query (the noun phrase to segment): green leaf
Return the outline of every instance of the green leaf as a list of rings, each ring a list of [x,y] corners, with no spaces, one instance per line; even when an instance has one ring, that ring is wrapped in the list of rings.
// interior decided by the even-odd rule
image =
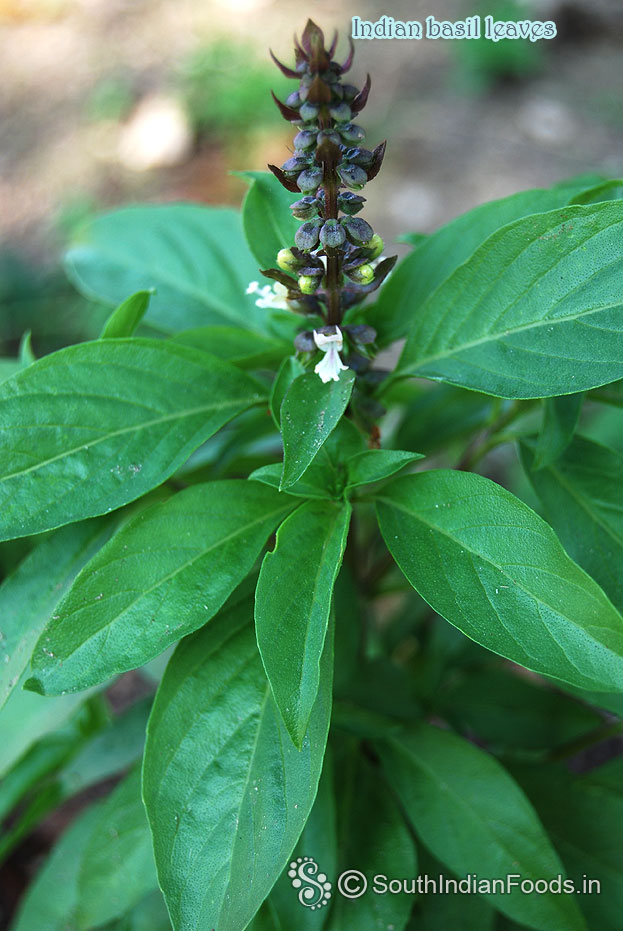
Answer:
[[[394,797],[388,792],[377,772],[367,761],[360,751],[340,760],[337,770],[339,775],[338,810],[340,846],[340,872],[356,870],[364,874],[368,883],[367,892],[359,898],[350,899],[336,893],[326,931],[375,931],[391,927],[398,931],[404,929],[413,904],[412,897],[407,894],[393,894],[386,889],[390,879],[399,878],[411,879],[417,875],[416,853],[412,837]],[[354,878],[352,888],[363,880]]]
[[[119,917],[142,900],[146,894],[158,888],[150,831],[141,797],[140,769],[135,769],[117,786],[101,807],[90,838],[85,847],[79,872],[76,916],[82,928],[96,927]]]
[[[422,454],[398,450],[370,449],[357,454],[348,461],[348,478],[347,487],[351,488],[376,482],[391,476],[406,466],[424,457]]]
[[[0,778],[8,771],[37,740],[62,726],[85,701],[85,695],[67,695],[53,699],[46,699],[17,687],[9,697],[0,714],[0,727],[2,734],[0,745]]]
[[[483,646],[530,669],[590,690],[623,692],[623,619],[596,583],[568,557],[551,528],[526,505],[496,483],[476,474],[442,470],[401,477],[378,493],[378,517],[384,541],[408,580],[435,611]]]
[[[118,920],[106,925],[101,931],[171,931],[171,924],[162,894],[158,890],[149,894],[136,906]]]
[[[584,398],[583,393],[544,399],[544,415],[542,429],[537,441],[532,469],[537,470],[549,465],[562,455],[571,442],[577,426]]]
[[[101,339],[112,338],[122,338],[132,336],[147,311],[154,289],[136,292],[121,303],[113,312],[108,319],[100,335]]]
[[[255,621],[258,646],[275,701],[295,746],[301,747],[316,698],[320,682],[320,666],[329,618],[333,586],[343,558],[351,513],[350,506],[310,500],[301,506],[283,522],[278,531],[274,550],[265,556],[258,580],[255,603]]]
[[[305,368],[298,358],[294,356],[289,356],[283,360],[273,383],[269,401],[269,405],[273,419],[278,429],[281,424],[281,406],[287,392],[294,380],[305,373]]]
[[[286,394],[281,409],[284,448],[284,466],[281,487],[286,488],[294,484],[303,474],[340,420],[349,402],[356,375],[350,370],[340,374],[339,381],[324,384],[318,376],[312,373],[301,375],[293,381]]]
[[[180,204],[128,207],[98,216],[87,226],[81,228],[80,237],[66,255],[66,271],[73,283],[85,296],[115,306],[129,295],[142,290],[154,290],[146,320],[166,333],[208,324],[236,324],[248,329],[264,331],[270,312],[257,308],[253,299],[245,293],[249,282],[258,277],[257,267],[244,242],[239,214],[231,209]]]
[[[228,363],[192,349],[161,340],[121,339],[88,342],[48,355],[0,386],[0,540],[23,536],[110,511],[137,498],[164,481],[201,444],[230,419],[262,399],[261,385]]]
[[[32,931],[38,929],[49,931],[83,931],[84,926],[77,921],[75,912],[78,901],[78,885],[79,871],[82,857],[100,813],[101,805],[95,805],[84,811],[64,834],[35,878],[21,903],[10,931]]]
[[[563,767],[541,767],[531,770],[526,767],[519,769],[518,778],[536,808],[564,863],[570,878],[574,881],[576,889],[582,890],[584,878],[599,881],[599,893],[594,885],[591,893],[579,894],[578,900],[590,927],[605,931],[619,931],[623,906],[623,874],[619,825],[623,824],[623,794],[621,789],[623,774],[620,757],[585,775],[573,776]]]
[[[262,269],[275,267],[277,253],[283,248],[290,248],[294,243],[294,236],[301,223],[290,213],[290,205],[297,199],[296,195],[285,190],[272,173],[257,171],[245,171],[235,173],[252,183],[242,204],[242,223],[248,246]]]
[[[567,206],[570,197],[586,190],[586,182],[579,179],[569,185],[556,186],[550,190],[538,189],[525,191],[480,205],[446,224],[419,244],[415,251],[403,259],[384,287],[370,317],[370,322],[377,330],[380,346],[407,335],[419,309],[441,283],[466,261],[487,238],[504,226],[529,215]]]
[[[237,479],[191,486],[162,503],[154,504],[124,526],[82,571],[68,595],[61,602],[35,650],[28,687],[45,695],[82,689],[120,672],[141,666],[177,640],[202,626],[215,614],[253,566],[269,536],[292,508],[296,501],[261,484]]]
[[[502,879],[519,874],[518,881],[528,879],[551,879],[563,872],[562,866],[531,805],[514,781],[495,759],[468,742],[450,733],[423,723],[402,735],[376,744],[388,781],[397,794],[417,835],[433,854],[460,878],[475,873],[479,879]],[[540,931],[579,931],[586,927],[575,901],[570,895],[526,893],[515,887],[506,893],[485,893],[485,898],[506,915]]]
[[[111,522],[89,521],[61,529],[39,544],[22,562],[13,574],[4,580],[0,588],[0,616],[1,620],[0,653],[0,707],[4,704],[28,663],[34,647],[57,603],[67,590],[77,573],[114,531]]]
[[[318,874],[323,873],[333,884],[337,876],[336,800],[330,748],[328,747],[314,805],[297,844],[289,859],[288,870],[284,871],[273,888],[267,901],[277,921],[276,927],[283,930],[296,928],[296,931],[318,931],[325,927],[329,909],[323,907],[311,909],[312,902],[319,899],[319,890],[315,889],[314,899],[301,902],[300,898],[303,888],[294,888],[289,873],[291,869],[298,869],[300,863],[299,859],[312,858],[319,867],[314,876],[319,882]]]
[[[623,305],[620,294],[619,244],[623,225],[623,203],[611,202],[585,207],[572,207],[527,217],[507,226],[491,236],[466,263],[456,269],[419,309],[398,365],[397,375],[427,377],[508,398],[546,397],[581,391],[612,382],[623,375]]]
[[[597,712],[538,681],[532,681],[504,669],[488,667],[476,667],[454,672],[447,687],[437,697],[437,706],[443,716],[467,737],[474,736],[491,748],[523,749],[531,751],[545,751],[578,738],[599,726],[602,720]]]
[[[395,442],[400,449],[422,450],[426,454],[443,448],[445,452],[449,445],[472,435],[487,424],[491,416],[493,399],[489,396],[448,385],[429,383],[419,383],[420,391],[414,400],[406,407],[403,418],[396,433]],[[412,382],[408,384],[414,386],[418,383]]]
[[[147,722],[152,703],[152,696],[137,702],[121,714],[113,718],[109,725],[95,734],[62,768],[58,774],[57,779],[63,798],[69,797],[103,780],[111,778],[129,767],[142,757]]]
[[[213,325],[184,331],[175,335],[175,341],[201,350],[245,369],[262,368],[278,364],[290,349],[286,343],[251,331],[234,327]]]
[[[602,587],[619,609],[623,610],[623,494],[623,455],[597,443],[577,436],[562,457],[538,471],[533,470],[534,445],[526,441],[521,444],[521,456],[529,479],[544,507],[546,516],[556,531],[567,551]]]
[[[0,358],[0,383],[10,378],[18,372],[24,367],[19,359],[9,358]]]
[[[576,204],[583,205],[605,201],[616,200],[623,198],[623,179],[610,179],[590,187],[575,195],[570,199],[569,204]]]
[[[250,921],[287,863],[312,807],[321,771],[330,714],[332,651],[331,637],[327,638],[319,695],[301,752],[293,746],[274,704],[257,649],[252,624],[252,602],[246,599],[178,646],[161,683],[149,725],[145,758],[143,792],[153,834],[158,874],[176,931],[202,931],[211,927],[224,931],[240,931]]]

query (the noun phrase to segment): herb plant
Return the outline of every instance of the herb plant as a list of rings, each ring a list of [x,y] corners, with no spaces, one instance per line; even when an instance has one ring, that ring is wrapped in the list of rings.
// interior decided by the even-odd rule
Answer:
[[[296,131],[293,154],[271,173],[253,172],[242,212],[184,204],[125,208],[94,219],[67,256],[68,274],[82,292],[116,307],[99,339],[5,365],[0,392],[0,528],[5,581],[0,589],[1,788],[3,857],[56,805],[105,779],[116,778],[114,790],[77,816],[33,882],[13,923],[14,931],[77,929],[211,931],[534,928],[543,931],[615,930],[619,922],[621,761],[592,748],[619,732],[623,701],[623,441],[622,207],[619,182],[588,176],[481,205],[427,237],[411,234],[412,252],[396,267],[362,213],[365,186],[380,170],[385,147],[364,148],[359,116],[371,87],[347,84],[353,51],[341,65],[319,28],[308,21],[292,67],[278,66],[298,86],[279,108]],[[122,673],[141,668],[139,698],[120,715],[111,716],[102,692]],[[386,883],[423,876],[477,879],[475,894],[440,894]],[[399,339],[405,343],[392,371],[374,359]],[[509,875],[529,885],[502,891],[490,884]],[[584,894],[583,876],[600,882],[600,893]],[[368,891],[348,897],[364,875]]]

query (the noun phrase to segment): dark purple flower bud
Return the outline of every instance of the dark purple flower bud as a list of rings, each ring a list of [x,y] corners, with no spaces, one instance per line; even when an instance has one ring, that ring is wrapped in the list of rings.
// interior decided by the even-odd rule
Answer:
[[[343,191],[338,196],[338,208],[344,213],[348,215],[353,215],[359,212],[362,208],[366,200],[366,198],[348,191]]]
[[[358,125],[352,123],[348,123],[345,125],[340,125],[338,130],[343,140],[348,143],[357,143],[362,142],[365,138],[365,131]]]
[[[344,153],[344,158],[348,161],[360,166],[366,168],[372,164],[374,160],[374,154],[370,151],[363,148],[356,147],[352,148],[348,148]]]
[[[316,133],[308,130],[298,132],[293,141],[296,150],[305,150],[314,146],[316,142]]]
[[[319,237],[322,244],[325,248],[332,249],[336,249],[340,247],[344,244],[346,237],[344,229],[338,219],[330,219],[325,222],[320,231]]]
[[[349,240],[355,245],[364,245],[372,239],[374,232],[369,223],[360,217],[347,217],[340,220]]]
[[[315,248],[318,243],[320,230],[322,222],[319,218],[302,224],[297,231],[295,235],[295,243],[298,248],[304,251],[309,251]]]
[[[286,177],[295,178],[305,169],[310,166],[311,162],[309,156],[293,156],[284,163],[281,167]]]
[[[343,328],[351,339],[355,342],[362,345],[366,345],[374,342],[376,338],[377,334],[375,329],[365,324],[358,325],[350,325]]]
[[[342,85],[343,98],[348,104],[357,96],[359,92],[358,88],[353,85],[347,84]]]
[[[314,193],[318,188],[322,182],[324,173],[322,167],[313,167],[305,170],[298,176],[297,183],[299,190],[303,193]]]
[[[307,195],[290,205],[293,214],[297,219],[306,220],[311,219],[317,215],[319,204],[317,199],[311,195]]]
[[[357,191],[363,188],[368,179],[364,169],[356,165],[351,165],[345,162],[336,167],[338,174],[343,184],[352,190]]]
[[[295,337],[294,344],[295,348],[300,352],[312,352],[316,351],[316,344],[315,344],[312,331],[302,331]]]

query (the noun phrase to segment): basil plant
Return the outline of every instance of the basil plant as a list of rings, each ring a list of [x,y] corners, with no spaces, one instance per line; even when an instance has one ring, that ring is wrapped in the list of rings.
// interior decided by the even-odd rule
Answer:
[[[67,253],[67,273],[80,292],[114,308],[100,337],[36,359],[4,360],[0,388],[0,549],[5,578],[0,589],[1,857],[6,857],[53,809],[79,794],[78,812],[40,869],[13,918],[12,931],[244,931],[345,931],[533,928],[539,931],[615,931],[621,918],[621,760],[615,754],[623,706],[623,206],[620,180],[586,176],[480,205],[429,235],[406,233],[410,251],[398,265],[365,218],[365,187],[380,170],[386,144],[366,148],[360,118],[371,84],[347,84],[353,51],[343,60],[309,21],[289,67],[276,62],[296,88],[278,108],[293,128],[293,152],[280,167],[244,173],[250,185],[241,211],[188,204],[133,206],[97,216]]]

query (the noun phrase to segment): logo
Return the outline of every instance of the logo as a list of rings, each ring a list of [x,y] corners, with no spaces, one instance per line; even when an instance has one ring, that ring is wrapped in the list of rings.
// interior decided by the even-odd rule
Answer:
[[[293,888],[297,889],[299,902],[312,910],[318,909],[328,904],[331,897],[332,884],[327,880],[327,876],[323,872],[318,872],[319,868],[315,860],[310,857],[298,857],[295,861],[291,862],[288,872]]]

